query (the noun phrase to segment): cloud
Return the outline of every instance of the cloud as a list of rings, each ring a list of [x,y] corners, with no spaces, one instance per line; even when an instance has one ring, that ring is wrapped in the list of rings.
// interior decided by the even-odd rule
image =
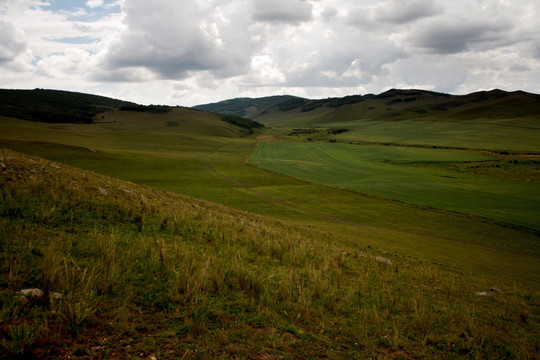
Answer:
[[[459,52],[471,50],[473,46],[485,46],[492,47],[505,40],[504,34],[508,32],[511,28],[510,24],[504,21],[482,21],[470,19],[466,21],[462,20],[455,21],[449,20],[428,22],[430,23],[417,29],[412,35],[410,39],[415,46],[422,47],[433,53],[442,54],[454,54]]]
[[[28,0],[0,1],[0,62],[3,86],[64,88],[76,91],[94,89],[98,92],[147,103],[195,104],[239,96],[263,96],[278,93],[314,97],[340,96],[367,91],[377,93],[392,87],[421,87],[448,92],[464,92],[495,87],[539,92],[540,76],[540,21],[540,6],[537,0],[473,0],[197,0],[89,0],[65,1]]]
[[[74,47],[70,47],[60,54],[51,55],[37,62],[36,73],[44,76],[61,78],[62,77],[71,76],[75,74],[86,74],[90,65],[90,53],[79,48]]]
[[[24,38],[24,32],[18,29],[12,24],[4,20],[0,19],[0,63],[10,62],[14,60],[16,56],[22,53],[26,50],[26,42]]]
[[[312,20],[313,17],[312,12],[312,4],[304,0],[253,0],[254,9],[253,14],[253,18],[258,21],[273,23],[298,24],[302,22],[306,22]]]
[[[86,6],[90,7],[91,8],[95,8],[100,7],[104,5],[104,0],[89,0],[87,1],[86,2]]]
[[[184,78],[194,71],[209,71],[220,77],[235,76],[249,67],[251,57],[259,41],[246,30],[250,25],[240,11],[243,7],[241,2],[206,3],[187,0],[176,1],[160,0],[149,1],[143,0],[130,0],[124,5],[125,19],[125,28],[116,40],[109,45],[105,59],[105,64],[108,69],[117,68],[142,67],[152,71],[158,77],[168,79],[179,79]]]
[[[455,91],[466,81],[468,72],[459,59],[455,58],[441,58],[437,56],[433,56],[420,59],[401,59],[396,62],[395,66],[392,70],[397,74],[399,74],[409,88],[419,88],[447,93],[451,93]]]
[[[374,13],[374,20],[384,22],[395,24],[404,24],[416,21],[420,19],[433,16],[441,13],[443,9],[432,0],[400,0],[398,1],[387,2],[377,7]]]
[[[338,10],[334,7],[326,7],[321,13],[322,18],[327,21],[331,20],[333,18],[338,15]]]

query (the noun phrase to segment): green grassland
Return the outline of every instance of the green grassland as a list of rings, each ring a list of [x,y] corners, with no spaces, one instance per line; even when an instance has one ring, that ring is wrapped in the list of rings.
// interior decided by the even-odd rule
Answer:
[[[466,151],[373,145],[354,145],[334,143],[277,143],[261,143],[251,159],[252,163],[270,170],[300,178],[315,183],[346,188],[387,198],[419,205],[481,216],[505,222],[540,230],[540,184],[536,183],[454,172],[440,169],[412,166],[407,165],[439,162],[444,163],[477,162],[493,160],[489,156]]]
[[[525,140],[531,147],[515,154],[432,148],[432,141],[409,146],[357,145],[366,141],[339,139],[354,132],[335,135],[319,129],[313,134],[289,135],[290,128],[245,129],[226,122],[215,114],[183,108],[164,113],[109,111],[96,117],[93,124],[47,124],[0,117],[0,147],[19,151],[2,150],[0,221],[2,318],[0,328],[4,356],[33,354],[45,358],[87,357],[238,358],[532,358],[539,352],[538,286],[539,282],[538,183],[534,177],[534,140]],[[329,128],[359,122],[349,106],[348,118],[325,118],[324,108],[319,106],[320,120],[290,118],[280,124],[292,128],[317,123]],[[19,289],[37,287],[62,293],[62,302],[49,298],[22,303],[15,300]],[[421,202],[443,201],[423,188],[436,185],[445,196],[444,206],[462,206],[449,212]],[[374,195],[348,189],[351,179],[360,184],[368,174]],[[385,256],[395,263],[391,266],[377,261],[375,256]],[[273,172],[247,162],[268,162]],[[292,169],[314,177],[307,182]],[[466,194],[475,186],[475,196],[471,201]],[[492,202],[491,192],[505,202]],[[399,197],[409,195],[411,205]],[[327,143],[331,140],[356,143]],[[371,121],[376,129],[380,120]]]
[[[0,145],[110,176],[219,203],[239,209],[333,232],[337,226],[360,244],[381,247],[386,251],[398,252],[468,271],[497,275],[512,281],[538,282],[536,258],[538,254],[537,235],[517,229],[508,229],[484,219],[470,220],[468,208],[463,215],[432,211],[337,188],[332,180],[332,187],[317,185],[252,166],[246,162],[256,146],[255,136],[261,136],[263,129],[254,135],[245,130],[219,120],[217,116],[200,111],[178,108],[169,113],[159,114],[124,112],[110,112],[91,125],[69,124],[45,124],[4,118],[1,124],[4,131]],[[413,148],[375,147],[380,155],[362,160],[344,145],[339,145],[345,155],[363,165],[376,180],[389,175],[388,171],[398,171],[383,182],[373,185],[387,190],[386,196],[402,195],[412,188],[418,195],[433,201],[433,194],[425,195],[422,188],[411,182],[416,173],[418,182],[427,174],[446,192],[448,202],[456,204],[454,179],[440,177],[448,172],[411,166],[410,161],[453,161],[456,156],[463,161],[486,161],[492,157],[463,151],[417,149]],[[521,209],[514,194],[505,194],[513,208],[495,215],[507,219],[514,216],[512,222],[535,228],[535,195],[524,200],[533,209]],[[333,144],[303,144],[313,149],[314,162],[332,158],[316,152],[322,149],[334,149]],[[327,177],[338,176],[344,166],[340,170],[328,172]],[[471,208],[483,210],[475,201],[469,201]],[[516,212],[525,214],[524,219],[515,220]],[[460,247],[461,256],[455,256],[456,242]],[[403,183],[393,184],[398,173]],[[469,261],[473,257],[483,258],[482,262]],[[324,172],[324,164],[320,162],[319,175]],[[349,172],[355,168],[345,166]],[[278,137],[281,132],[272,130]]]
[[[262,358],[533,358],[538,352],[538,291],[521,283],[472,274],[364,245],[343,231],[328,231],[263,217],[149,187],[142,186],[6,150],[1,150],[0,195],[1,248],[0,325],[2,357],[19,356],[45,358]],[[19,290],[38,287],[46,292],[42,297],[22,301]],[[380,255],[390,258],[391,265],[376,260]],[[384,237],[369,239],[375,244]],[[402,236],[395,230],[391,236]]]
[[[432,145],[443,147],[453,147],[469,149],[489,149],[494,150],[532,152],[540,153],[540,120],[525,118],[523,119],[505,119],[501,120],[483,119],[455,122],[415,121],[385,122],[369,122],[364,125],[360,123],[348,124],[356,126],[352,131],[335,136],[338,139],[349,141],[384,143]]]

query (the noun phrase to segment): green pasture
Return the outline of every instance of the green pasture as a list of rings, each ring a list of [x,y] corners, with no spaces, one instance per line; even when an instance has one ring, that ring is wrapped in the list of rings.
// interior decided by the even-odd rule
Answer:
[[[452,122],[418,121],[384,122],[353,123],[355,130],[338,135],[335,138],[346,141],[432,145],[452,147],[514,151],[540,151],[540,121],[531,119],[505,119],[501,120],[493,119],[481,119],[472,121]]]
[[[299,178],[315,183],[345,188],[413,204],[470,214],[540,230],[540,187],[538,183],[533,183],[454,172],[407,165],[434,162],[468,162],[490,160],[488,156],[467,151],[372,145],[353,145],[333,143],[261,143],[251,159],[252,163],[267,169]]]
[[[432,211],[343,189],[318,185],[253,166],[246,162],[256,147],[255,137],[204,112],[175,109],[172,113],[153,115],[124,112],[107,113],[98,123],[90,125],[62,124],[46,124],[0,118],[0,146],[57,161],[117,178],[203,199],[315,229],[323,233],[333,234],[337,231],[345,235],[338,241],[345,241],[356,246],[369,246],[389,252],[402,254],[462,270],[516,280],[535,283],[539,281],[536,275],[538,250],[537,238],[534,234],[457,214]],[[403,148],[403,152],[394,152],[395,148],[380,146],[377,157],[365,161],[371,168],[372,175],[384,168],[398,172],[386,181],[386,189],[394,190],[396,181],[406,181],[420,169],[404,165],[411,161],[480,161],[490,159],[486,156],[464,151],[459,152],[442,150],[433,153],[430,149]],[[318,149],[328,149],[327,154],[319,153],[320,159],[332,159],[333,144],[298,144],[306,147],[324,145]],[[255,154],[256,158],[266,145],[262,143]],[[474,257],[485,259],[481,262],[470,261]],[[417,195],[421,197],[421,186],[417,186]],[[323,163],[316,165],[323,172]],[[393,165],[382,161],[391,161],[399,165]],[[311,166],[321,160],[313,159]],[[281,144],[288,147],[295,144]],[[525,224],[533,222],[529,218]]]

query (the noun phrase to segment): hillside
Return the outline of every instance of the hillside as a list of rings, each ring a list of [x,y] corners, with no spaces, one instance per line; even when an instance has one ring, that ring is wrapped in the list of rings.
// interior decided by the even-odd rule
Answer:
[[[73,92],[54,90],[41,89],[27,90],[16,90],[0,89],[0,116],[9,117],[33,121],[38,121],[52,123],[92,123],[93,117],[99,113],[120,108],[120,107],[134,104],[130,102],[113,99],[101,96]]]
[[[3,304],[0,322],[1,358],[19,356],[43,358],[125,358],[132,357],[165,359],[226,358],[472,358],[533,358],[538,352],[538,292],[524,287],[453,270],[435,264],[349,242],[338,232],[324,232],[235,210],[220,205],[119,180],[7,150],[0,150],[0,222],[1,226],[0,279],[0,298]]]
[[[395,90],[369,98],[347,97],[304,112],[301,107],[272,109],[263,116],[270,129],[238,117],[182,107],[127,105],[99,114],[92,123],[49,123],[0,117],[0,358],[156,358],[160,359],[235,358],[273,359],[336,358],[503,358],[532,359],[538,352],[540,259],[538,216],[540,147],[537,116],[514,117],[510,104],[520,99],[523,108],[534,107],[534,96],[493,92],[481,93],[455,104],[444,94]],[[410,103],[434,114],[447,111],[430,107],[436,100],[463,119],[415,118]],[[504,119],[483,118],[489,103],[495,117],[502,108],[510,112]],[[399,112],[394,121],[387,121],[389,112]]]
[[[222,101],[215,103],[204,104],[195,106],[192,108],[228,115],[233,115],[250,118],[254,118],[275,106],[282,103],[292,101],[304,101],[305,99],[293,96],[284,95],[282,96],[271,96],[259,98],[238,98]]]
[[[278,103],[255,107],[258,111],[251,111],[248,116],[269,126],[305,126],[330,125],[362,120],[393,121],[416,119],[422,119],[432,121],[459,121],[478,118],[494,119],[524,117],[537,117],[540,112],[540,95],[532,94],[520,91],[508,92],[497,90],[477,92],[466,95],[451,95],[422,90],[406,90],[392,89],[380,94],[354,95],[338,98],[332,98],[313,100],[300,98],[284,99]],[[241,112],[255,104],[258,99],[235,99],[213,104],[206,105],[207,108],[214,108],[214,112],[225,112],[232,111]]]

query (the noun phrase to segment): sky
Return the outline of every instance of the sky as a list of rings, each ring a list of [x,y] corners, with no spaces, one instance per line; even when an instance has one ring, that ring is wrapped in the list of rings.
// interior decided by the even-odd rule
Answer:
[[[420,89],[456,94],[495,89],[540,92],[540,0],[189,0],[0,0],[0,88],[17,89],[45,88],[91,93],[139,103],[190,106],[238,97],[257,97],[288,94],[315,99],[356,94],[381,93],[391,88]]]

